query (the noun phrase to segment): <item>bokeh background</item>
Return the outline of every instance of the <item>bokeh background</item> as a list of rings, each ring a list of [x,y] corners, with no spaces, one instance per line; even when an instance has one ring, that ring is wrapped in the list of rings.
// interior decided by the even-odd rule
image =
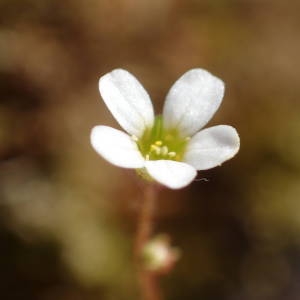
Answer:
[[[132,258],[132,250],[137,214],[143,191],[140,181],[133,172],[120,169],[108,164],[95,153],[89,143],[90,129],[97,124],[117,125],[101,100],[97,87],[98,77],[117,67],[125,68],[137,76],[151,94],[157,113],[161,110],[165,96],[172,83],[184,72],[195,67],[206,68],[226,82],[226,93],[222,106],[209,125],[230,124],[237,128],[241,137],[241,150],[236,157],[219,168],[199,173],[197,181],[181,191],[162,190],[159,195],[156,217],[156,232],[170,233],[173,241],[182,251],[182,256],[173,272],[161,280],[166,298],[172,300],[295,300],[300,298],[300,87],[300,6],[298,0],[87,0],[0,0],[0,298],[12,300],[91,300],[138,299],[137,286]]]

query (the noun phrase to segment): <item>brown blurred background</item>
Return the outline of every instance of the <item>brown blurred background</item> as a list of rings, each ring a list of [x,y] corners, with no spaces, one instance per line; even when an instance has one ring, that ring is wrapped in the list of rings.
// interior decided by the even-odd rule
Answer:
[[[0,299],[19,300],[122,300],[137,299],[137,287],[131,254],[138,207],[143,192],[134,172],[119,169],[102,160],[92,149],[89,142],[90,129],[96,124],[117,125],[100,99],[97,83],[100,76],[117,67],[125,68],[137,76],[151,95],[157,112],[161,110],[165,96],[172,83],[184,72],[195,67],[206,68],[226,82],[226,95],[221,108],[209,124],[230,124],[237,128],[241,137],[241,149],[237,157],[218,168],[200,173],[196,182],[181,191],[163,190],[159,196],[155,231],[169,233],[182,251],[182,257],[174,271],[161,281],[167,300],[295,300],[300,299],[300,106],[299,94],[300,60],[300,6],[298,1],[242,0],[0,0]]]

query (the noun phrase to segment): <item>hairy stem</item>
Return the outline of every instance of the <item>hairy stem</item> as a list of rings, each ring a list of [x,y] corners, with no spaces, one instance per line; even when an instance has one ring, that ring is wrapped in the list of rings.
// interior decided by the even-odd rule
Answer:
[[[157,192],[156,186],[149,184],[146,187],[142,205],[139,216],[137,231],[136,236],[135,253],[135,257],[138,268],[141,300],[162,300],[162,296],[158,282],[158,277],[155,273],[148,270],[143,266],[142,255],[143,249],[150,239],[153,231],[153,222]]]

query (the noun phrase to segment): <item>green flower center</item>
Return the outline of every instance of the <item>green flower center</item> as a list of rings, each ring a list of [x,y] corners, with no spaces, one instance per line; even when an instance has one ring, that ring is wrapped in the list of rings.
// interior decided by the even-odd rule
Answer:
[[[169,160],[182,161],[183,156],[186,148],[187,143],[190,138],[188,137],[182,138],[179,134],[178,130],[174,129],[170,130],[165,130],[163,126],[162,117],[160,116],[156,116],[154,124],[152,128],[145,131],[143,135],[137,142],[138,147],[143,156],[148,160],[162,160],[160,159]]]

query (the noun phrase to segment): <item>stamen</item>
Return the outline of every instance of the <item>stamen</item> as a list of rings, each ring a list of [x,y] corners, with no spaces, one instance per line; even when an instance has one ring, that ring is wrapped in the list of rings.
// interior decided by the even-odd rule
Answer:
[[[161,149],[161,153],[164,157],[165,156],[168,154],[168,147],[167,146],[163,146]]]
[[[146,160],[170,160],[181,161],[184,155],[188,141],[192,138],[188,137],[181,137],[179,133],[176,128],[166,129],[163,126],[161,117],[157,117],[154,122],[153,127],[146,130],[142,136],[131,135],[131,139],[136,142],[139,149],[141,153]]]
[[[158,155],[162,154],[161,153],[161,147],[155,146],[157,145],[152,144],[150,147],[150,151],[153,152],[154,152]]]
[[[170,158],[174,158],[176,156],[176,152],[171,151],[171,152],[168,153],[168,155]]]

